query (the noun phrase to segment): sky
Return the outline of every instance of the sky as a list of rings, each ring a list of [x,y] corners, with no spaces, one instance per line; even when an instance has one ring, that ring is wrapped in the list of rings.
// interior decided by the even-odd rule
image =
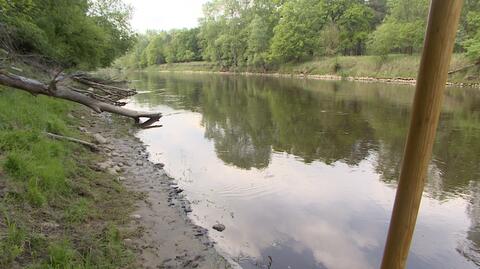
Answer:
[[[133,29],[139,32],[145,32],[147,29],[152,30],[170,30],[176,28],[191,28],[198,25],[198,20],[202,15],[202,5],[209,0],[123,0],[134,7],[134,12],[133,17],[131,22]]]

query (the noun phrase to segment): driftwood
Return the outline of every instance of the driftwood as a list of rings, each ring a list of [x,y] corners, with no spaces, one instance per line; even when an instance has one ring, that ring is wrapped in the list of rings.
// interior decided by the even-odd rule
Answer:
[[[137,111],[121,107],[125,103],[119,103],[118,100],[132,95],[136,93],[134,90],[128,90],[117,87],[104,84],[87,79],[84,75],[72,75],[72,80],[76,80],[83,84],[90,85],[89,89],[80,89],[71,85],[71,81],[67,81],[71,77],[61,75],[59,72],[49,84],[36,80],[13,74],[5,70],[0,70],[0,84],[14,88],[26,91],[34,95],[39,94],[54,97],[79,103],[84,105],[99,113],[103,112],[107,112],[124,116],[134,119],[136,125],[142,128],[150,127],[162,117],[162,114],[157,112],[145,112]],[[103,90],[103,94],[98,93],[98,89]],[[142,122],[140,118],[145,118],[146,120]]]
[[[480,65],[480,61],[478,61],[472,64],[467,65],[454,70],[448,72],[449,75],[452,74],[459,72],[474,66],[479,65]]]
[[[97,152],[99,151],[99,147],[96,145],[92,143],[78,139],[70,137],[63,136],[47,132],[45,135],[51,138],[59,140],[63,140],[80,144],[88,148],[92,151]]]
[[[67,77],[75,82],[80,85],[86,86],[86,88],[80,89],[76,88],[72,90],[81,91],[85,94],[96,99],[119,106],[123,105],[125,104],[117,101],[136,94],[136,90],[132,89],[127,89],[120,87],[114,85],[118,84],[123,82],[121,82],[110,80],[97,78],[93,77],[88,74],[84,73],[76,73]]]

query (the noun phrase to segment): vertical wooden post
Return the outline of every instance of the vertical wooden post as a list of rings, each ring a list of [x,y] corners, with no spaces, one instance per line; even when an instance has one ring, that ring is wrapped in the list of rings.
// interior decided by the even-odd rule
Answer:
[[[417,82],[410,124],[396,196],[388,235],[381,267],[383,269],[401,269],[405,267],[414,230],[419,207],[425,183],[427,169],[430,160],[443,99],[443,94],[447,79],[450,60],[454,45],[457,28],[462,6],[464,0],[432,0],[430,8],[428,23]]]

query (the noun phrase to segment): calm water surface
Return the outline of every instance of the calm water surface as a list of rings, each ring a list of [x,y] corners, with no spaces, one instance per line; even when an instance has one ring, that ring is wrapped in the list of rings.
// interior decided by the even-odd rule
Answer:
[[[149,110],[158,110],[167,115],[162,120],[163,128],[144,130],[137,135],[148,145],[152,160],[165,163],[167,172],[176,179],[193,205],[192,219],[198,224],[210,229],[210,234],[219,248],[246,268],[267,268],[271,260],[271,268],[377,268],[380,263],[396,188],[414,88],[410,86],[345,82],[312,81],[308,80],[196,74],[139,73],[132,76],[135,86],[143,91],[132,99],[129,106]],[[478,268],[480,264],[480,91],[473,89],[453,89],[448,89],[432,161],[408,263],[408,268]],[[221,234],[209,228],[218,221],[228,227]]]

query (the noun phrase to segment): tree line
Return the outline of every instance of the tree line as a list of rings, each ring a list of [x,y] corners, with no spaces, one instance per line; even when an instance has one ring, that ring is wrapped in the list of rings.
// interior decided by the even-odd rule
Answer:
[[[0,45],[2,49],[11,51],[26,56],[34,55],[43,57],[63,67],[77,67],[87,69],[109,66],[113,60],[125,54],[136,42],[136,36],[130,26],[131,8],[121,0],[0,0]]]
[[[204,5],[204,16],[200,20],[199,27],[192,29],[181,29],[169,31],[150,31],[140,36],[135,46],[126,56],[121,59],[120,64],[140,68],[157,64],[196,61],[201,60],[215,62],[224,67],[252,66],[267,69],[282,63],[306,61],[318,57],[341,55],[377,55],[384,56],[392,53],[417,54],[422,48],[428,14],[429,0],[213,0]],[[464,53],[474,60],[480,60],[480,0],[466,0],[457,37],[455,52]]]

